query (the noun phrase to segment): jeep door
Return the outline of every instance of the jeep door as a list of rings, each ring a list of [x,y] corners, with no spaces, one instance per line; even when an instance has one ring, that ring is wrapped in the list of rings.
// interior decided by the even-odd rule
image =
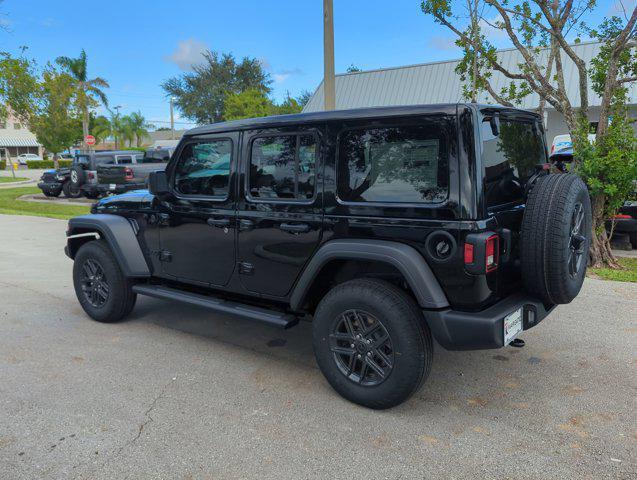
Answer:
[[[171,194],[169,198],[161,203],[159,215],[160,229],[160,257],[164,276],[200,285],[224,286],[231,277],[235,263],[235,194],[232,180],[235,170],[239,137],[238,133],[226,133],[192,138],[182,143],[179,150],[167,170]]]
[[[320,168],[322,164],[320,142],[321,134],[319,128],[306,128],[256,130],[244,132],[242,151],[242,173],[240,181],[242,192],[238,205],[238,255],[239,277],[243,287],[251,292],[280,297],[286,296],[320,241],[322,229],[322,201]]]

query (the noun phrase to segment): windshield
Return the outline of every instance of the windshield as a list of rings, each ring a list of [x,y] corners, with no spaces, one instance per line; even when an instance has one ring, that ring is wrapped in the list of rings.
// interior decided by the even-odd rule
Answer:
[[[528,179],[533,172],[536,165],[548,162],[544,136],[541,125],[532,119],[508,119],[504,117],[500,117],[498,132],[494,132],[489,118],[485,118],[482,123],[482,161],[484,170],[485,188],[487,207],[523,201],[524,195],[524,187]]]

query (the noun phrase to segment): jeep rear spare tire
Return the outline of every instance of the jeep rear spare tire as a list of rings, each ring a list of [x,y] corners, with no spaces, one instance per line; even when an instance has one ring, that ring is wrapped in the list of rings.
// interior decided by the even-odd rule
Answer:
[[[522,276],[526,290],[547,304],[565,304],[571,302],[580,291],[585,275],[591,238],[591,206],[589,194],[585,184],[576,174],[551,174],[539,178],[533,186],[527,200],[521,229],[521,252]]]

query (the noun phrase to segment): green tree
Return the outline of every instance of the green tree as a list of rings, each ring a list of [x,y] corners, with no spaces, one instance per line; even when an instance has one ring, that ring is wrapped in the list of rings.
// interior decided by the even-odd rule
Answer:
[[[148,134],[150,128],[153,128],[153,125],[149,124],[139,110],[138,112],[134,112],[124,118],[124,122],[126,123],[127,129],[134,138],[136,142],[136,147],[141,147],[143,140]]]
[[[346,68],[347,73],[355,73],[363,71],[352,63],[351,65]]]
[[[23,48],[20,57],[14,57],[10,54],[5,52],[0,52],[0,118],[6,118],[8,113],[7,108],[11,109],[13,115],[23,123],[27,123],[36,108],[36,101],[39,88],[39,85],[35,62],[25,57]]]
[[[108,82],[99,76],[92,79],[88,79],[88,68],[86,52],[82,49],[79,58],[74,58],[63,56],[57,58],[56,62],[70,74],[73,79],[76,90],[75,100],[78,108],[82,113],[82,129],[84,139],[89,133],[89,126],[90,120],[89,111],[98,104],[98,99],[103,105],[108,106],[107,97],[102,88],[109,88]]]
[[[199,123],[213,123],[223,120],[226,97],[233,94],[239,94],[248,90],[256,90],[265,95],[270,93],[271,80],[269,74],[265,72],[261,64],[257,59],[245,57],[238,63],[232,54],[224,54],[220,55],[216,52],[210,51],[203,54],[204,64],[193,66],[193,72],[170,78],[163,83],[162,87],[167,95],[174,98],[175,104],[184,116]]]
[[[250,89],[239,93],[230,94],[226,97],[223,115],[223,120],[234,120],[239,119],[260,117],[272,114],[275,107],[271,100],[261,91],[254,89]]]
[[[474,100],[479,92],[487,92],[495,101],[504,105],[512,106],[530,93],[536,93],[540,99],[540,110],[546,102],[562,114],[574,141],[576,160],[583,158],[587,129],[580,128],[582,123],[589,115],[589,86],[595,87],[600,98],[600,118],[596,135],[597,155],[607,155],[614,149],[605,147],[611,109],[617,108],[622,96],[618,94],[626,85],[637,80],[634,49],[636,35],[637,7],[631,12],[624,11],[623,17],[613,16],[602,21],[598,29],[591,29],[581,22],[582,17],[595,12],[597,1],[556,0],[552,2],[541,0],[425,0],[420,4],[423,11],[454,34],[465,54],[458,71],[472,85],[464,93]],[[594,235],[589,254],[592,265],[616,265],[604,227],[606,218],[602,214],[593,216]],[[480,29],[480,23],[504,32],[523,60],[513,68],[501,62],[494,47]],[[591,37],[600,39],[604,44],[600,58],[595,61],[602,66],[598,69],[593,61],[593,78],[586,63],[576,52],[566,39],[587,32]],[[604,183],[605,179],[592,177],[594,171],[585,176],[592,193],[593,211],[611,213],[604,205],[615,204],[607,201],[610,189],[595,188],[596,179]],[[568,94],[562,66],[564,57],[573,62],[578,88],[579,105],[574,105]],[[495,71],[509,79],[510,84],[498,91],[493,88],[490,75]],[[603,172],[598,170],[597,175],[604,176]],[[602,18],[604,14],[598,13],[597,18]],[[544,56],[548,49],[548,61]]]
[[[302,107],[297,99],[291,97],[289,91],[281,104],[274,105],[273,110],[273,114],[279,115],[288,114],[292,114],[301,112]]]
[[[90,127],[90,131],[96,140],[96,144],[104,143],[104,142],[111,134],[111,128],[110,121],[104,114],[99,116],[91,116]]]
[[[79,117],[79,113],[73,105],[73,101],[75,92],[73,79],[67,74],[48,69],[43,75],[37,102],[37,108],[29,120],[30,128],[47,151],[52,152],[55,168],[59,168],[58,159],[58,154],[65,149],[80,141],[82,137],[81,121]]]
[[[301,92],[301,93],[296,99],[297,103],[299,104],[301,108],[304,108],[312,97],[313,93],[307,90],[305,90]]]

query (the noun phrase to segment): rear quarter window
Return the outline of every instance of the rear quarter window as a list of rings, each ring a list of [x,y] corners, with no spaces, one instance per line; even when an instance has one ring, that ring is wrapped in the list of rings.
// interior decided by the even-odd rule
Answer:
[[[449,148],[453,126],[453,120],[446,117],[420,120],[417,124],[346,130],[339,135],[338,148],[337,184],[338,197],[341,201],[364,203],[376,202],[387,203],[438,203],[447,200],[449,185]]]

